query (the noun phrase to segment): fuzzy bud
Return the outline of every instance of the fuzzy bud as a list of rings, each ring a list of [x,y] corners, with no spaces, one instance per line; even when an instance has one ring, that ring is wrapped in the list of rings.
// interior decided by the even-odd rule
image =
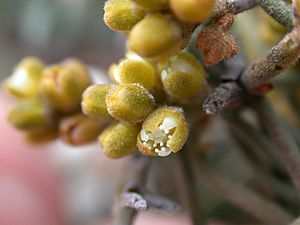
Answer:
[[[151,10],[163,9],[168,8],[168,0],[133,0],[135,3],[146,9]]]
[[[82,96],[81,107],[84,114],[90,117],[94,118],[105,119],[109,119],[111,118],[107,110],[106,102],[105,99],[108,92],[112,85],[106,85],[102,84],[104,85],[92,85],[87,88],[84,92]]]
[[[43,99],[50,107],[63,112],[71,112],[78,108],[80,104],[82,94],[85,89],[89,84],[89,75],[83,64],[76,60],[72,61],[69,60],[60,65],[51,66],[45,69],[41,83],[40,88],[40,92]]]
[[[93,141],[97,139],[97,137],[100,133],[103,128],[103,127],[102,123],[93,120],[81,114],[71,116],[64,119],[60,122],[59,129],[60,136],[65,142],[70,144],[73,145],[81,145],[86,144]]]
[[[207,86],[205,79],[205,74],[204,70],[200,64],[194,56],[187,52],[182,52],[177,55],[170,58],[170,59],[159,64],[159,68],[161,72],[161,78],[166,92],[175,99],[180,100],[187,100],[193,97],[197,96],[202,92],[206,92]]]
[[[151,63],[137,55],[131,54],[129,58],[122,60],[116,67],[114,63],[109,72],[112,79],[114,81],[119,84],[123,84],[138,83],[144,86],[146,89],[150,90],[155,86],[156,72],[154,67]]]
[[[26,57],[17,65],[12,75],[6,80],[5,85],[4,83],[6,89],[12,94],[18,97],[25,97],[23,98],[33,97],[37,96],[39,91],[38,86],[42,77],[43,70],[45,65],[42,61],[37,58],[31,57]]]
[[[26,131],[36,130],[41,129],[47,126],[48,121],[47,112],[41,101],[38,99],[25,99],[19,101],[11,107],[8,113],[8,119],[12,125],[18,129]]]
[[[137,123],[143,121],[154,109],[154,99],[152,95],[142,86],[136,83],[134,84],[129,84],[119,85],[110,89],[106,97],[106,103],[109,114],[118,120],[129,123]]]
[[[130,49],[135,52],[140,56],[152,59],[159,58],[175,54],[179,51],[181,47],[182,35],[182,30],[180,25],[172,16],[155,13],[147,16],[142,20],[134,26],[129,35],[128,41]]]
[[[136,150],[136,141],[138,133],[140,130],[140,126],[138,125],[133,125],[121,123],[114,123],[108,127],[103,131],[99,137],[99,143],[101,148],[106,155],[111,158],[120,158],[126,156],[130,154],[134,151]]]
[[[120,31],[128,31],[132,29],[132,27],[144,17],[145,13],[144,9],[136,5],[133,1],[129,0],[109,0],[105,2],[104,11],[104,21],[109,28],[113,30]]]
[[[199,23],[205,21],[209,16],[214,8],[215,0],[187,0],[170,0],[171,9],[178,18],[183,21],[193,23]]]

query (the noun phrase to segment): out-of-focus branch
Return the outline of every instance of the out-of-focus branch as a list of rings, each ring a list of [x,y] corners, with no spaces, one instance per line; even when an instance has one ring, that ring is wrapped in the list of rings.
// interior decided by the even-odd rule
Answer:
[[[286,27],[290,29],[292,29],[293,25],[293,17],[292,8],[287,5],[283,0],[256,0],[259,5],[271,16],[280,23]]]
[[[198,166],[197,175],[210,189],[221,196],[229,202],[234,205],[240,208],[262,221],[266,224],[278,225],[287,224],[292,221],[292,216],[279,206],[268,200],[263,197],[250,189],[237,183],[233,181],[229,178],[221,175],[216,172],[210,168],[202,162],[201,162],[197,164]]]
[[[286,168],[293,182],[299,193],[300,193],[300,153],[294,138],[287,126],[282,119],[283,118],[278,117],[272,108],[272,106],[268,103],[266,99],[261,99],[258,103],[255,108],[257,111],[258,116],[260,116],[262,121],[264,122],[265,126],[278,150]]]
[[[132,225],[135,216],[137,211],[134,209],[125,207],[121,203],[122,195],[127,192],[138,187],[144,187],[146,182],[149,169],[152,161],[150,157],[147,157],[140,154],[132,155],[127,165],[124,169],[125,174],[119,192],[120,194],[117,196],[114,208],[114,218],[113,225]]]
[[[257,4],[258,3],[254,0],[217,0],[215,6],[215,7],[212,13],[211,20],[222,17],[223,16],[230,13],[231,14],[237,14],[247,10],[256,6]]]

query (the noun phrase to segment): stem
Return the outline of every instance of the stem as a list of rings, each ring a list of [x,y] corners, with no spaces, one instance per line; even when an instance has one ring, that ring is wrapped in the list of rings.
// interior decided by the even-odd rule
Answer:
[[[292,216],[281,208],[281,207],[266,199],[260,195],[248,188],[236,183],[229,178],[218,174],[213,170],[200,161],[198,165],[197,175],[211,190],[220,195],[229,202],[234,205],[240,208],[249,213],[266,224],[279,225],[286,224],[292,221]]]
[[[184,176],[186,187],[187,185],[187,194],[192,220],[194,225],[203,224],[205,223],[205,215],[203,215],[203,210],[201,210],[202,206],[199,200],[199,196],[197,183],[197,179],[195,179],[195,175],[193,163],[191,160],[188,151],[192,149],[190,149],[184,148],[179,154],[180,159]]]
[[[272,106],[264,99],[262,99],[255,108],[257,110],[258,116],[260,116],[262,121],[264,122],[265,126],[278,150],[281,157],[287,170],[287,171],[291,178],[299,194],[300,192],[300,155],[298,147],[297,149],[297,144],[294,139],[292,134],[282,119],[283,118],[278,117],[272,108]]]
[[[235,82],[227,82],[225,83],[221,83],[208,98],[204,101],[203,106],[203,110],[209,115],[214,115],[223,110],[235,104],[240,100],[242,95],[243,95],[243,91],[241,87]]]
[[[147,157],[140,154],[132,155],[127,165],[124,169],[125,176],[123,181],[120,187],[120,193],[117,197],[115,202],[114,211],[114,218],[113,225],[132,225],[137,211],[131,208],[127,208],[123,207],[121,199],[120,199],[123,193],[126,192],[132,188],[140,187],[144,187],[146,182],[149,169],[150,169],[151,161],[150,157]]]
[[[293,15],[291,7],[290,7],[282,0],[257,0],[257,2],[267,13],[284,26],[290,29],[290,31],[293,27]]]
[[[292,66],[298,61],[300,53],[300,30],[297,26],[292,32],[288,34],[275,46],[270,50],[269,50],[265,56],[253,62],[243,73],[240,78],[244,86],[248,91],[252,91],[256,88],[265,83],[279,74],[291,66]]]
[[[215,7],[212,13],[211,20],[222,17],[223,16],[230,13],[233,14],[237,14],[247,10],[256,6],[257,4],[258,3],[254,0],[217,0],[215,4]]]

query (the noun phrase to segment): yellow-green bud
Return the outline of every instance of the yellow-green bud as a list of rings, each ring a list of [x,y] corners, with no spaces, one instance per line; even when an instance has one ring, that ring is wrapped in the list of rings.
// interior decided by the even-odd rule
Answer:
[[[27,131],[41,129],[47,126],[48,120],[47,112],[41,101],[38,99],[23,99],[25,100],[20,100],[15,104],[11,107],[8,113],[8,119],[12,125],[18,129]]]
[[[101,148],[108,157],[113,158],[120,158],[130,154],[134,151],[136,150],[136,142],[137,136],[141,128],[139,125],[133,125],[121,123],[114,123],[108,127],[103,131],[99,137],[99,143]]]
[[[134,83],[135,84],[129,84],[119,85],[115,87],[111,88],[106,96],[106,103],[109,114],[118,120],[129,123],[137,123],[143,121],[154,109],[154,99],[152,95],[142,86],[138,84]]]
[[[172,16],[155,13],[147,16],[142,20],[134,26],[129,35],[128,41],[130,49],[135,52],[139,55],[147,58],[154,59],[175,54],[179,51],[181,47],[182,35],[182,31],[181,26]]]
[[[178,100],[186,100],[199,95],[202,91],[206,93],[207,85],[205,79],[205,73],[203,69],[197,59],[191,54],[187,52],[182,52],[177,55],[170,58],[166,61],[159,64],[159,68],[161,73],[161,77],[165,90],[169,95]]]
[[[97,139],[97,137],[101,132],[103,128],[103,124],[98,121],[95,121],[81,114],[71,116],[64,119],[60,122],[59,129],[60,136],[65,142],[70,144],[73,145],[81,145],[86,144],[93,141]]]
[[[164,9],[168,7],[168,0],[133,0],[135,3],[146,9],[151,10]]]
[[[123,60],[116,66],[112,65],[110,69],[110,73],[112,78],[116,83],[121,84],[138,83],[144,86],[146,89],[151,90],[154,86],[155,85],[156,73],[154,66],[149,62],[137,55],[129,55],[129,58]]]
[[[66,112],[70,112],[75,110],[80,106],[81,96],[86,87],[89,85],[89,76],[83,64],[78,61],[67,61],[60,65],[51,66],[45,69],[42,80],[40,86],[40,92],[43,99],[49,106],[59,111]]]
[[[105,99],[108,92],[112,85],[108,85],[102,84],[104,85],[92,85],[87,88],[84,92],[82,96],[81,107],[84,114],[88,116],[93,118],[106,119],[110,119],[111,117],[108,112]]]
[[[178,18],[183,21],[193,23],[197,23],[205,21],[209,16],[214,8],[215,0],[170,0],[171,9]]]
[[[138,136],[137,141],[137,145],[140,151],[144,154],[151,156],[160,156],[162,157],[167,156],[171,153],[181,150],[187,139],[188,135],[188,127],[187,122],[184,116],[181,108],[171,107],[161,107],[152,113],[147,117],[143,123],[142,128]]]
[[[39,92],[38,86],[42,77],[42,75],[44,67],[44,63],[40,60],[38,58],[30,57],[26,57],[18,64],[14,70],[13,74],[6,80],[5,85],[4,83],[6,89],[12,94],[19,97],[34,97],[38,95],[38,90]]]
[[[133,1],[129,0],[109,0],[105,2],[104,11],[104,21],[108,27],[112,29],[112,30],[121,31],[127,31],[131,30],[133,26],[143,18],[145,14],[145,10],[135,4]]]

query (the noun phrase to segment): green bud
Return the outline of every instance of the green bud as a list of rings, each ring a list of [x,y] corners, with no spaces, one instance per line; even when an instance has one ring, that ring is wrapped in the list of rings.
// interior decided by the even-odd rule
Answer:
[[[157,59],[161,58],[175,54],[179,51],[181,47],[182,35],[182,30],[180,24],[174,20],[172,16],[155,13],[147,16],[142,20],[134,26],[129,35],[128,41],[129,47],[132,51],[136,52],[140,56],[152,59]]]
[[[105,98],[109,90],[112,86],[113,85],[106,85],[102,84],[104,85],[92,85],[87,88],[84,92],[82,96],[81,107],[84,114],[88,116],[93,118],[106,119],[110,119],[111,117],[108,112],[107,109]]]
[[[149,62],[140,57],[141,56],[131,54],[128,58],[123,60],[116,66],[112,65],[110,69],[110,73],[113,81],[114,81],[119,84],[123,84],[138,83],[144,86],[146,89],[151,90],[154,86],[155,85],[156,73],[154,66]]]
[[[79,61],[69,60],[60,65],[51,66],[45,69],[43,77],[40,86],[40,92],[43,99],[50,107],[63,112],[69,112],[73,111],[79,107],[82,93],[89,84],[89,76],[83,64],[82,65]]]
[[[151,156],[160,156],[162,157],[167,156],[171,153],[181,150],[187,139],[188,135],[188,127],[187,122],[184,116],[181,108],[171,107],[161,107],[152,113],[147,117],[143,123],[142,128],[138,136],[137,141],[137,145],[140,151],[144,154]]]
[[[109,114],[118,120],[130,123],[137,123],[143,121],[154,109],[154,99],[152,95],[142,86],[136,83],[134,84],[129,84],[119,85],[110,89],[106,97],[106,103]]]
[[[121,123],[114,123],[108,127],[103,131],[99,137],[99,143],[101,148],[108,157],[113,158],[120,158],[130,154],[136,150],[136,141],[138,133],[140,130],[140,126],[138,125],[133,125]]]
[[[78,115],[71,116],[64,119],[60,122],[59,129],[60,136],[65,142],[70,144],[73,145],[81,145],[86,144],[93,141],[97,139],[97,137],[100,133],[103,128],[103,124],[97,121],[95,121],[81,114],[76,114]]]
[[[161,77],[163,84],[165,90],[169,95],[178,100],[186,100],[199,95],[207,90],[207,85],[205,79],[205,73],[199,62],[197,60],[193,55],[187,52],[182,52],[177,55],[172,57],[168,60],[159,64],[159,69],[161,72]]]
[[[44,68],[44,63],[40,60],[38,58],[30,57],[26,57],[18,64],[14,70],[13,74],[6,80],[5,84],[4,84],[6,89],[12,94],[16,96],[21,97],[27,98],[30,97],[34,97],[38,95],[38,86],[42,77],[42,73]]]
[[[153,10],[162,9],[168,8],[168,0],[133,0],[136,4],[140,5],[140,6],[149,10]]]
[[[48,120],[47,113],[45,108],[42,103],[39,99],[23,99],[25,100],[20,100],[15,104],[11,107],[8,113],[8,119],[12,125],[18,129],[27,131],[41,129],[47,126]]]
[[[193,23],[197,23],[205,21],[209,17],[212,12],[213,8],[214,8],[215,0],[190,0],[186,1],[180,0],[170,0],[171,9],[178,18],[183,21]]]
[[[109,0],[105,2],[104,11],[104,21],[109,28],[113,30],[120,31],[127,31],[131,30],[133,26],[143,18],[145,14],[145,10],[135,4],[133,1],[129,0]]]

